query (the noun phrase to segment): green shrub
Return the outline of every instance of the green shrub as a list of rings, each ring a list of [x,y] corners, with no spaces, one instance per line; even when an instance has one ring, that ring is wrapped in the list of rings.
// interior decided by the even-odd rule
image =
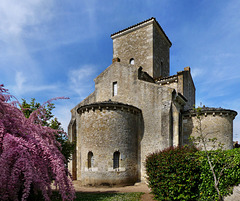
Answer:
[[[199,192],[198,187],[200,176],[200,171],[199,162],[195,159],[196,155],[194,153],[198,150],[193,147],[171,147],[161,151],[149,155],[146,160],[146,169],[149,182],[149,185],[152,190],[152,192],[157,200],[196,200],[199,196]]]
[[[177,147],[175,148],[171,147],[148,156],[146,160],[146,169],[148,178],[149,186],[152,190],[152,192],[157,200],[196,200],[207,201],[218,200],[218,195],[214,186],[214,180],[213,175],[210,169],[206,154],[204,151],[197,151],[196,148],[190,147]],[[233,149],[224,151],[220,150],[214,151],[209,151],[210,159],[212,162],[217,179],[220,178],[218,187],[223,197],[232,193],[233,186],[240,184],[240,149]]]
[[[224,151],[220,150],[213,151],[209,151],[210,158],[213,163],[214,167],[214,170],[217,178],[220,178],[219,183],[219,189],[223,197],[232,193],[232,187],[238,185],[240,182],[240,149],[231,149],[233,150],[228,150]],[[201,170],[200,181],[199,185],[200,199],[198,200],[218,200],[218,195],[214,187],[214,179],[209,166],[207,159],[205,155],[205,152],[201,151],[202,152],[195,153],[198,155],[198,159],[201,164]]]

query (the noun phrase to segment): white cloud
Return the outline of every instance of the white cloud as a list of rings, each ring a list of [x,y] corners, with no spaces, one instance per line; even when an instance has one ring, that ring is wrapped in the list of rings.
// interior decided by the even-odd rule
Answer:
[[[21,96],[30,92],[36,92],[56,88],[56,86],[50,85],[42,84],[43,76],[43,68],[39,68],[39,62],[32,54],[28,44],[29,42],[30,36],[34,39],[40,35],[39,30],[45,27],[41,25],[51,18],[51,7],[54,0],[20,0],[1,0],[0,5],[0,67],[3,77],[2,82],[8,87],[12,94]]]
[[[18,89],[18,90],[22,90],[23,89],[23,85],[26,81],[26,79],[23,74],[22,72],[17,72],[15,77],[16,85]]]
[[[34,25],[47,18],[50,16],[50,12],[47,11],[50,9],[48,9],[52,2],[51,0],[46,1],[44,0],[20,0],[22,1],[16,0],[2,0],[4,1],[0,1],[0,19],[5,19],[0,21],[0,30],[1,36],[19,36],[23,31],[26,26],[29,26]]]
[[[30,38],[36,39],[40,35],[42,35],[44,27],[42,24],[50,20],[52,15],[50,12],[53,0],[33,0],[2,0],[0,3],[0,50],[0,54],[1,60],[11,61],[19,66],[25,61],[30,65],[32,64],[32,58],[30,54],[30,49],[27,44]],[[7,67],[11,69],[11,66]]]
[[[191,74],[193,78],[200,77],[202,77],[205,73],[205,69],[203,68],[192,68],[191,70]]]
[[[71,70],[69,73],[70,79],[72,84],[73,83],[75,85],[84,80],[88,79],[88,77],[93,75],[95,71],[94,68],[96,67],[86,65],[79,69]]]
[[[35,82],[33,83],[31,78],[29,78],[30,74],[29,73],[17,72],[16,71],[15,77],[15,81],[14,85],[10,86],[9,85],[9,89],[13,95],[21,97],[27,94],[36,93],[44,91],[55,90],[59,88],[59,86],[55,85],[49,85],[35,84],[38,82]]]
[[[78,69],[76,69],[70,70],[68,75],[69,79],[69,84],[71,89],[77,93],[80,97],[80,99],[84,98],[88,95],[89,95],[89,91],[94,88],[94,84],[93,80],[97,75],[96,76],[97,70],[96,72],[97,67],[92,65],[85,65]],[[88,94],[86,94],[87,92]]]

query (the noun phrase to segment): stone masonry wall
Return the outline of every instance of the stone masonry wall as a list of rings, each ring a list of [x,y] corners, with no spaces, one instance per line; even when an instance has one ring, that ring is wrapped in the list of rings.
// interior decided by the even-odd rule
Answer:
[[[153,38],[152,40],[153,34],[153,26],[152,24],[148,24],[140,29],[138,29],[132,32],[129,32],[125,34],[120,37],[114,37],[113,40],[113,58],[119,57],[121,63],[128,64],[131,58],[134,58],[135,66],[140,67],[138,66],[142,66],[144,71],[146,71],[149,75],[153,75],[152,65],[153,67]]]
[[[192,109],[194,107],[195,103],[195,87],[193,82],[192,77],[190,73],[190,67],[186,67],[185,69],[184,67],[184,71],[178,72],[178,81],[179,79],[178,86],[178,92],[185,96],[186,97],[188,101],[184,107],[185,110]]]
[[[78,179],[81,180],[82,184],[95,185],[119,185],[134,184],[138,179],[138,147],[139,123],[141,115],[141,111],[133,107],[120,104],[109,104],[106,106],[100,103],[92,106],[89,111],[85,106],[79,110],[80,116],[79,132],[78,147],[78,168]],[[117,169],[113,169],[113,155],[115,151],[120,151],[120,167]],[[93,154],[94,160],[92,168],[88,168],[88,159],[87,157],[90,150]]]
[[[168,77],[169,75],[169,50],[171,45],[165,38],[160,30],[157,25],[155,26],[153,26],[153,75],[152,75],[154,79],[160,77]]]
[[[190,67],[186,67],[183,71],[178,72],[177,75],[172,76],[164,78],[158,79],[157,78],[156,83],[162,86],[164,86],[175,89],[175,90],[183,95],[187,100],[187,102],[184,108],[185,112],[187,110],[192,109],[195,104],[195,88],[190,72]]]
[[[113,42],[113,58],[119,58],[121,63],[129,64],[130,59],[133,58],[137,67],[142,66],[144,71],[145,71],[154,78],[161,77],[169,76],[169,49],[171,46],[170,42],[166,38],[166,37],[155,21],[152,21],[140,26],[139,28],[131,29],[122,33],[117,34],[112,36]]]
[[[78,133],[78,124],[80,123],[79,120],[79,116],[77,113],[77,109],[81,106],[94,102],[95,102],[95,92],[93,92],[86,98],[72,109],[71,112],[71,120],[68,126],[68,128],[69,140],[72,142],[77,142],[79,136]],[[68,168],[73,177],[74,180],[77,179],[77,166],[76,161],[78,157],[77,151],[76,150],[73,154],[72,158],[74,158],[69,162],[68,167]],[[78,146],[76,146],[76,149],[78,149]]]
[[[143,127],[144,135],[143,135],[139,149],[141,153],[141,164],[142,180],[144,176],[144,163],[146,155],[155,151],[166,148],[173,143],[168,140],[172,137],[171,120],[171,115],[172,95],[173,89],[165,87],[160,86],[154,83],[151,83],[137,79],[138,75],[138,69],[131,65],[125,65],[120,63],[122,62],[118,62],[113,64],[109,67],[101,74],[95,79],[95,92],[97,101],[105,101],[110,99],[114,101],[126,103],[134,106],[142,110],[143,120],[144,118]],[[113,96],[112,87],[113,82],[117,82],[118,92],[117,96]]]
[[[211,139],[216,138],[217,140],[215,144],[213,144],[210,142],[207,143],[207,147],[208,149],[212,149],[213,145],[218,145],[219,143],[223,144],[223,148],[226,149],[232,149],[233,147],[233,119],[235,118],[236,112],[231,110],[217,109],[212,109],[210,110],[203,110],[202,113],[201,117],[200,115],[203,132],[202,132],[206,139]],[[184,113],[183,118],[183,144],[188,144],[189,142],[189,137],[191,136],[195,137],[195,138],[199,136],[199,120],[194,112],[190,112],[188,113]],[[201,147],[204,145],[200,144],[198,145]]]

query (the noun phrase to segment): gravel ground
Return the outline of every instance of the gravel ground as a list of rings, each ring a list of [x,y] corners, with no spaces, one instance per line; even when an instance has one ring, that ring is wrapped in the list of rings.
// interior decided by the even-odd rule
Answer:
[[[133,192],[141,192],[145,193],[141,198],[142,201],[153,201],[153,196],[154,195],[150,194],[150,190],[146,184],[144,183],[137,183],[133,186],[115,187],[84,187],[79,184],[79,182],[75,181],[73,183],[76,191],[78,192],[101,193],[116,193]]]

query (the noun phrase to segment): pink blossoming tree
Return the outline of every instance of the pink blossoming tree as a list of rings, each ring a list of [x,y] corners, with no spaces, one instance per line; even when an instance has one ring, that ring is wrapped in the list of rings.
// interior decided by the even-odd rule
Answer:
[[[9,102],[12,97],[4,87],[0,84],[0,196],[1,200],[25,200],[29,197],[30,193],[41,193],[45,200],[50,200],[51,192],[51,185],[53,181],[58,188],[62,198],[62,200],[73,200],[75,196],[75,193],[69,173],[64,163],[65,159],[58,148],[61,145],[56,141],[55,136],[59,131],[47,127],[41,126],[42,117],[44,114],[43,106],[33,112],[29,118],[26,118],[21,110],[16,107],[17,101],[13,102]]]

